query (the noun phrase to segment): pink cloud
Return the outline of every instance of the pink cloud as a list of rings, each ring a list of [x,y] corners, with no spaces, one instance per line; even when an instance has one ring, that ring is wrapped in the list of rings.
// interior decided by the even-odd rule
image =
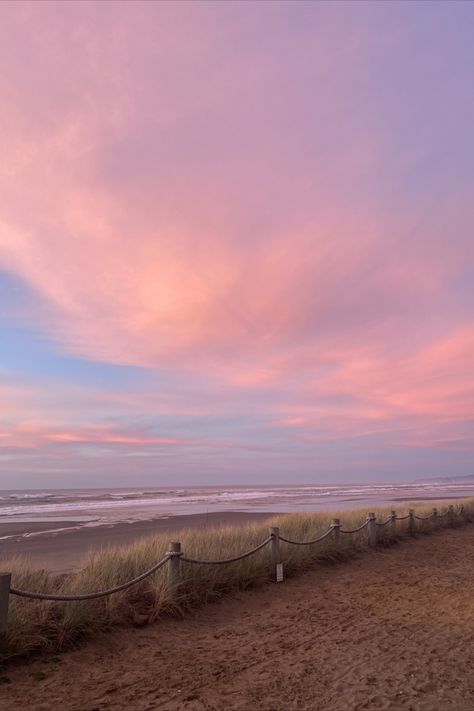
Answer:
[[[47,441],[67,443],[93,443],[135,445],[160,445],[164,446],[169,445],[182,445],[183,441],[176,438],[158,437],[145,437],[107,432],[73,433],[75,432],[61,432],[57,433],[47,433],[44,437]]]
[[[0,443],[5,446],[46,447],[103,443],[113,448],[203,446],[240,449],[283,447],[294,453],[299,446],[380,436],[402,447],[464,450],[474,415],[472,286],[466,276],[473,259],[470,164],[466,169],[456,140],[466,89],[455,77],[442,74],[437,52],[418,52],[416,62],[398,76],[396,69],[423,40],[392,5],[378,15],[368,5],[344,8],[312,4],[290,16],[290,4],[197,3],[70,3],[3,3],[0,25],[2,128],[0,135],[0,268],[30,290],[24,307],[4,305],[6,315],[46,336],[57,353],[109,364],[134,365],[148,373],[149,382],[130,391],[63,383],[6,384],[0,387]],[[417,102],[433,72],[451,99],[440,107],[438,88],[425,108]],[[171,426],[151,435],[140,422],[154,418]],[[387,12],[394,22],[379,20]]]
[[[45,446],[49,443],[56,444],[86,444],[123,445],[133,448],[142,446],[179,447],[202,444],[202,442],[191,438],[148,435],[140,432],[115,431],[99,423],[85,426],[77,426],[73,429],[59,429],[52,423],[42,424],[24,421],[20,421],[15,424],[5,431],[0,431],[0,439],[5,447],[34,448]]]

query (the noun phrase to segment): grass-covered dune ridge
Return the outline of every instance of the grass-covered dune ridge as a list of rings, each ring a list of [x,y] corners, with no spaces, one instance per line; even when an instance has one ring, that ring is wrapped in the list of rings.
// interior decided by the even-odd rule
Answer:
[[[167,583],[167,566],[134,587],[98,600],[70,602],[33,601],[11,596],[7,634],[1,645],[1,657],[6,659],[41,650],[56,651],[117,626],[145,624],[164,614],[185,614],[186,610],[216,599],[235,590],[263,585],[270,580],[270,546],[239,562],[215,566],[181,563],[181,584],[176,594],[171,595]],[[88,556],[80,570],[67,576],[54,576],[43,570],[33,570],[25,559],[13,559],[2,562],[1,569],[12,572],[12,587],[43,593],[78,594],[104,590],[125,582],[149,569],[166,554],[169,546],[169,534],[160,534],[124,547],[108,548]],[[173,540],[180,540],[185,557],[211,560],[228,558],[246,552],[269,536],[269,526],[278,526],[283,537],[299,541],[310,540],[325,532],[334,517],[340,518],[343,529],[356,528],[366,520],[367,508],[352,511],[291,514],[269,518],[265,523],[181,531],[173,534]],[[340,543],[337,547],[332,536],[311,546],[294,546],[281,542],[281,548],[285,577],[289,577],[310,566],[347,559],[367,549],[367,529],[355,534],[341,534]],[[380,543],[387,545],[407,535],[407,520],[378,528]],[[404,516],[411,507],[421,516],[429,515],[435,505],[441,514],[447,507],[446,502],[418,503],[397,508],[397,515]],[[452,523],[449,516],[415,522],[415,532],[424,534]],[[474,498],[462,502],[464,506],[463,516],[454,518],[455,526],[474,519]],[[374,509],[378,521],[384,521],[390,514],[390,508]]]

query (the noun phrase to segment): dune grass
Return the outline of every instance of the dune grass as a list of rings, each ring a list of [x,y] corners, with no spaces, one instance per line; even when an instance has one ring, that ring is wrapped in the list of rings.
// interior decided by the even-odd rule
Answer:
[[[270,548],[266,547],[252,556],[236,563],[214,566],[181,563],[181,584],[172,596],[167,584],[167,566],[134,587],[99,600],[68,602],[35,601],[11,596],[6,638],[0,644],[0,661],[42,651],[59,651],[115,627],[147,624],[166,614],[183,615],[190,609],[235,591],[268,583],[270,579]],[[168,550],[169,534],[160,534],[123,547],[111,547],[89,555],[79,570],[66,576],[54,576],[44,570],[34,570],[25,559],[17,558],[2,562],[2,568],[12,572],[12,586],[38,592],[77,594],[103,590],[127,581],[145,571],[162,558]],[[302,541],[314,538],[326,531],[334,517],[339,517],[344,528],[356,528],[366,520],[366,509],[339,512],[303,513],[269,517],[264,523],[181,531],[173,535],[175,540],[179,540],[186,557],[213,560],[227,558],[245,552],[269,536],[269,526],[279,526],[282,537]],[[285,578],[315,565],[333,563],[352,557],[367,549],[367,529],[355,534],[341,534],[340,543],[337,547],[332,534],[322,542],[308,546],[294,546],[280,542]],[[378,527],[380,545],[389,545],[407,535],[407,521],[402,521],[393,526]],[[427,515],[436,504],[440,512],[447,510],[446,502],[418,503],[397,508],[397,515],[404,516],[413,507],[419,515]],[[448,516],[435,521],[416,521],[415,528],[416,533],[429,533],[435,528],[452,525]],[[474,498],[464,501],[464,516],[455,518],[454,526],[474,519]],[[375,509],[378,521],[386,520],[390,513],[388,508]]]

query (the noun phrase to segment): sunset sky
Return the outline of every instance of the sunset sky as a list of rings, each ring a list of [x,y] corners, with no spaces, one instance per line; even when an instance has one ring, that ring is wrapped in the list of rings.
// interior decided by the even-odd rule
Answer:
[[[0,8],[0,488],[156,485],[408,481],[421,477],[474,474],[474,3],[465,2],[34,2],[1,2]]]

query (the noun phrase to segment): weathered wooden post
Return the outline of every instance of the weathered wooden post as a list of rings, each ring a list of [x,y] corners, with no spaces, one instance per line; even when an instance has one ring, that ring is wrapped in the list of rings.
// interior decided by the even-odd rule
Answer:
[[[8,610],[10,593],[11,573],[0,572],[0,639],[5,636],[7,627]]]
[[[340,530],[341,526],[340,519],[335,517],[332,521],[331,525],[333,532],[333,539],[336,546],[339,546],[340,542]]]
[[[434,525],[437,525],[438,521],[438,511],[436,507],[433,507],[432,512],[432,517]]]
[[[181,546],[181,542],[170,542],[168,553],[170,557],[168,561],[168,576],[167,580],[168,584],[168,588],[172,596],[174,596],[179,585],[180,581],[180,568]]]
[[[410,509],[408,513],[408,529],[409,535],[414,535],[415,533],[415,510],[411,509]]]
[[[395,530],[396,526],[396,521],[397,517],[396,512],[395,510],[391,510],[390,515],[390,522],[391,527]]]
[[[455,514],[453,505],[449,505],[448,508],[449,513],[448,516],[450,527],[454,528],[453,527],[455,526],[455,522],[454,520]]]
[[[270,530],[270,536],[272,537],[271,546],[271,578],[277,582],[283,582],[283,565],[281,560],[279,527],[272,527]]]
[[[377,531],[376,516],[374,512],[369,513],[367,518],[368,522],[368,542],[369,546],[375,548],[377,545]]]

